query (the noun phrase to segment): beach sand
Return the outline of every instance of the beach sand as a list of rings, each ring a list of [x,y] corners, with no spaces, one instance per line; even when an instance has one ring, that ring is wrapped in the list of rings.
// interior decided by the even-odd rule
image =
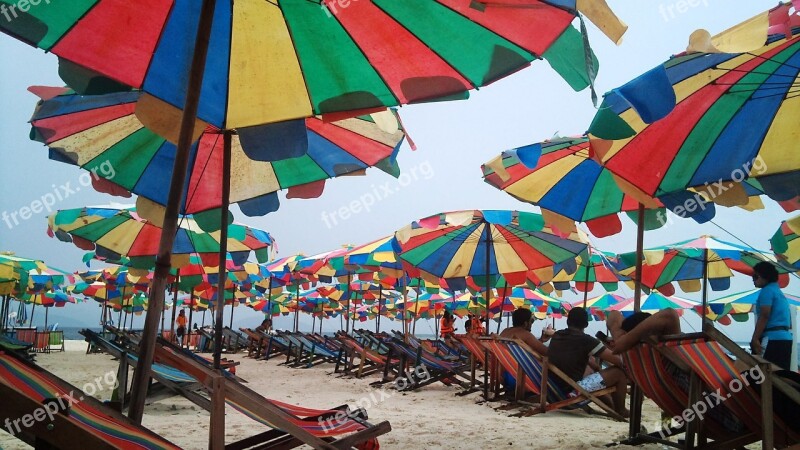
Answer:
[[[372,424],[388,419],[392,426],[391,432],[379,438],[382,450],[417,448],[436,449],[486,449],[509,448],[548,449],[603,449],[606,444],[625,437],[629,425],[598,415],[590,415],[583,412],[551,412],[523,418],[508,417],[510,412],[494,410],[500,403],[478,403],[481,394],[475,393],[462,397],[454,395],[460,389],[436,383],[413,392],[401,393],[389,388],[382,393],[369,385],[378,375],[362,379],[337,377],[333,373],[333,364],[325,364],[306,369],[295,369],[277,365],[282,358],[256,362],[240,353],[229,357],[241,362],[237,369],[237,375],[248,381],[248,386],[266,397],[304,406],[323,409],[343,404],[366,407]],[[143,424],[183,448],[192,449],[207,449],[209,414],[181,397],[172,397],[147,406]],[[91,391],[100,399],[110,399],[111,389],[103,380],[106,374],[116,373],[117,363],[107,354],[85,354],[86,343],[79,341],[67,341],[67,352],[37,355],[38,364],[73,384]],[[226,417],[226,444],[264,431],[264,427],[227,406]],[[643,422],[648,429],[654,429],[661,415],[653,403],[646,399],[643,409]],[[6,433],[0,433],[0,449],[30,448]],[[614,448],[661,448],[652,445],[640,447],[619,446]]]

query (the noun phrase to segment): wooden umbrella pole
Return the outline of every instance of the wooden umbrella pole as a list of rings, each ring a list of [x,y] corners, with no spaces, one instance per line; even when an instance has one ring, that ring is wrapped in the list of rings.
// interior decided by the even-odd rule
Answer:
[[[705,248],[703,252],[703,261],[702,265],[703,275],[702,298],[702,328],[705,332],[708,328],[713,327],[713,323],[708,319],[706,312],[708,305],[708,263],[709,253],[708,248]]]
[[[175,337],[175,325],[177,309],[178,305],[177,306],[178,294],[178,287],[179,269],[176,275],[176,277],[173,288],[173,306],[171,314],[171,321],[170,334],[172,337],[171,339]]]
[[[231,131],[227,130],[223,132],[223,162],[222,173],[223,177],[221,215],[220,241],[219,254],[218,286],[217,290],[218,298],[216,313],[214,340],[215,342],[213,358],[215,369],[220,369],[223,334],[223,320],[225,297],[226,265],[227,255],[228,225],[228,215],[230,191],[231,157]]]
[[[382,308],[382,287],[380,287],[379,294],[378,304],[378,308],[376,320],[376,333],[379,333]]]
[[[587,306],[588,294],[588,284],[591,254],[591,246],[588,249],[588,260],[586,261],[586,265],[584,285],[584,290],[583,307],[585,310]]]
[[[485,332],[488,336],[489,330],[489,280],[490,254],[491,236],[490,229],[490,225],[488,222],[484,222],[486,233],[486,247],[485,254],[486,262],[485,296],[485,311],[486,315],[485,322],[486,323]],[[484,360],[486,364],[484,368],[484,400],[489,400],[488,394],[489,390],[489,368],[490,362],[488,349],[484,348]]]
[[[216,0],[203,0],[187,89],[186,101],[184,105],[179,138],[173,168],[169,194],[163,224],[150,298],[153,311],[159,311],[164,303],[165,287],[171,264],[171,254],[177,230],[178,213],[182,199],[189,159],[189,152],[192,142],[209,42]],[[155,348],[158,322],[158,314],[147,314],[140,344],[140,356],[137,363],[132,382],[129,416],[136,424],[141,424]]]
[[[641,293],[641,276],[643,253],[644,221],[645,206],[640,203],[638,208],[637,225],[637,237],[636,258],[634,298],[634,311],[640,311]],[[630,409],[629,436],[634,437],[639,434],[641,426],[641,413],[643,398],[643,393],[641,389],[634,384],[631,392]]]
[[[637,225],[636,259],[635,274],[634,303],[634,311],[640,311],[642,287],[641,284],[641,277],[643,254],[644,221],[645,206],[640,203],[638,208]]]

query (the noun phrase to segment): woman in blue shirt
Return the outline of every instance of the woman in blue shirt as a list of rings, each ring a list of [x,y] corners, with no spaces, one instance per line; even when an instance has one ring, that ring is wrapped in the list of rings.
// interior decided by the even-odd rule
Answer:
[[[763,337],[769,339],[762,355],[765,359],[783,368],[788,370],[790,366],[792,347],[791,320],[788,302],[778,286],[778,273],[774,265],[768,262],[761,262],[754,266],[753,282],[755,286],[761,289],[754,309],[757,319],[755,329],[750,344],[752,354],[761,354]]]

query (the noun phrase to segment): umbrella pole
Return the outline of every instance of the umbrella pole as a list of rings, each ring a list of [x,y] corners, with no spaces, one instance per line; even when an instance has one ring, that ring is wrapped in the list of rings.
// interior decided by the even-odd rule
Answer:
[[[208,308],[204,309],[202,318],[201,327],[204,327],[205,325],[205,317],[207,309]]]
[[[585,277],[584,284],[584,290],[583,307],[585,310],[587,306],[588,294],[588,283],[589,275],[591,251],[591,247],[589,247],[589,250],[588,259],[586,263]]]
[[[640,203],[638,208],[637,225],[636,258],[634,298],[634,311],[640,311],[641,294],[642,290],[641,285],[641,277],[643,253],[644,221],[645,207]],[[641,426],[641,413],[643,398],[642,390],[634,384],[631,391],[630,408],[629,435],[632,438],[639,434]]]
[[[709,328],[713,327],[713,323],[707,319],[706,309],[708,306],[708,261],[709,255],[708,248],[705,248],[703,252],[703,275],[702,298],[702,330],[704,331]]]
[[[179,277],[180,269],[178,269],[176,275],[174,284],[173,297],[173,306],[171,316],[171,328],[170,326],[171,335],[174,339],[175,333],[175,327],[174,327],[176,319],[176,313],[178,305],[177,303],[178,297],[178,293]]]
[[[32,306],[32,309],[29,322],[30,326],[33,326],[34,320],[34,314],[36,305],[35,301]]]
[[[491,244],[490,223],[484,222],[486,233],[486,248],[485,253],[486,259],[485,264],[486,262],[485,296],[485,307],[486,317],[485,319],[486,323],[485,332],[488,336],[489,330],[489,279],[490,257],[490,246]],[[488,348],[484,348],[484,360],[486,364],[484,368],[484,399],[488,401],[489,399],[488,395],[489,389],[489,370],[490,364]]]
[[[44,331],[47,331],[48,323],[49,308],[45,308],[46,315],[45,316],[45,322]]]
[[[321,336],[322,334],[323,322],[323,318],[324,317],[320,316],[319,333]],[[312,331],[313,333],[313,328]]]
[[[218,307],[216,312],[215,331],[215,343],[213,359],[215,369],[220,369],[223,337],[223,322],[225,299],[226,263],[227,257],[228,222],[230,190],[231,156],[231,132],[227,129],[223,134],[223,141],[222,194],[220,239],[218,281]],[[213,429],[215,423],[221,427],[220,431],[224,429],[224,407],[223,414],[215,416],[212,412],[211,440],[215,440]],[[224,443],[224,436],[220,438]]]
[[[236,300],[234,296],[234,298],[232,304],[231,314],[230,319],[229,328],[232,329],[233,329],[233,321],[235,308]],[[235,296],[235,292],[234,295]]]
[[[216,0],[203,0],[188,82],[186,99],[183,111],[179,139],[173,167],[168,200],[166,207],[153,280],[151,287],[150,305],[153,311],[158,311],[163,307],[165,293],[166,281],[171,265],[171,254],[177,230],[178,214],[183,195],[183,191],[189,159],[189,152],[193,139],[193,134],[209,43]],[[154,356],[158,322],[159,318],[157,314],[147,314],[140,344],[140,356],[137,363],[132,382],[129,417],[136,423],[141,425],[150,377],[150,370]],[[213,439],[216,448],[224,447],[224,429],[215,429],[212,425],[209,440]]]
[[[194,307],[193,306],[193,296],[191,292],[190,294],[189,315],[189,319],[187,333],[187,344],[191,339],[191,333],[193,328],[192,323],[192,315]]]
[[[376,320],[376,333],[379,333],[382,307],[382,286],[379,291],[378,308]]]
[[[295,333],[298,331],[299,323],[299,298],[300,300],[299,291],[300,286],[299,281],[296,285],[296,303],[294,321],[294,325],[293,330]]]

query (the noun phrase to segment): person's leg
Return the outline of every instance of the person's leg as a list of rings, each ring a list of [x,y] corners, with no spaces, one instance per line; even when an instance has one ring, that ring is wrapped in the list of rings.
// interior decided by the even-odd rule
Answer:
[[[639,343],[644,338],[650,336],[660,336],[680,333],[680,326],[679,317],[676,311],[672,309],[665,309],[647,318],[628,332],[614,339],[613,353],[618,354],[623,352]],[[611,324],[609,324],[609,329],[611,332]]]
[[[606,386],[616,388],[612,394],[613,408],[622,416],[626,418],[629,417],[629,411],[625,406],[625,402],[627,391],[628,380],[623,370],[617,367],[610,367],[600,372],[601,375]]]
[[[764,352],[764,359],[786,370],[790,369],[791,360],[792,342],[791,340],[775,340],[773,341],[769,341]]]

